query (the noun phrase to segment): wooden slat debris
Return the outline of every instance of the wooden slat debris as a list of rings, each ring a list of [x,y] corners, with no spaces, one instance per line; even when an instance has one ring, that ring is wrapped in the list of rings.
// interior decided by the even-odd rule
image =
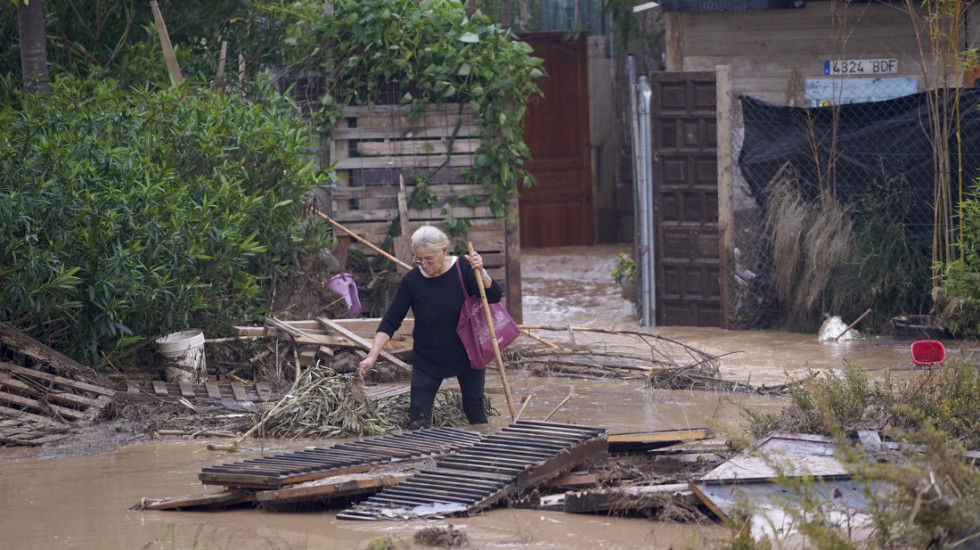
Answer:
[[[0,418],[4,419],[0,427],[0,442],[7,444],[36,446],[63,439],[71,434],[75,427],[87,425],[98,416],[111,401],[116,392],[111,389],[94,384],[25,367],[5,361],[0,361]],[[61,371],[73,375],[74,371]],[[35,351],[42,348],[34,346]]]
[[[174,498],[154,499],[143,499],[138,503],[130,508],[130,510],[198,510],[221,509],[236,505],[245,504],[254,502],[256,497],[254,492],[244,491],[227,490],[208,494],[197,494]]]
[[[88,377],[92,375],[89,368],[82,365],[76,361],[28,336],[7,323],[0,321],[0,343],[54,369],[62,374],[71,374]]]
[[[689,502],[693,496],[687,483],[677,484],[638,486],[607,488],[565,493],[562,510],[566,512],[577,513],[592,513],[633,512],[661,508],[675,499]]]
[[[265,505],[273,505],[292,504],[330,498],[369,494],[401,482],[409,478],[415,471],[403,471],[391,473],[378,473],[372,472],[340,475],[292,485],[276,490],[260,491],[256,493],[256,500]],[[423,463],[415,461],[413,470],[421,469]]]
[[[690,429],[667,430],[647,432],[638,432],[608,435],[610,453],[621,452],[631,452],[651,450],[687,442],[709,439],[715,436],[710,428],[688,428]]]
[[[513,494],[534,487],[579,465],[607,454],[607,444],[604,429],[543,422],[518,421],[496,433],[485,437],[481,441],[438,462],[435,467],[426,469],[394,487],[384,490],[366,501],[338,514],[338,519],[377,521],[468,515],[487,509]]]
[[[323,317],[318,317],[317,321],[329,328],[354,341],[366,350],[370,350],[372,346],[371,342],[364,339],[340,324]],[[411,371],[411,366],[390,354],[389,352],[382,350],[380,354],[384,359],[409,372]]]

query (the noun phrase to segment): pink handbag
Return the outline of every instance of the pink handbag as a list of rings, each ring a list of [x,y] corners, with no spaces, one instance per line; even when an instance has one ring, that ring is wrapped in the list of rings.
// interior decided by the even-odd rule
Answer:
[[[471,368],[479,370],[483,369],[496,358],[483,306],[482,298],[478,295],[469,295],[462,278],[461,271],[457,261],[456,268],[466,297],[458,321],[457,332],[466,350],[470,362]],[[502,304],[498,302],[489,304],[492,319],[497,342],[498,349],[502,350],[516,339],[519,335],[518,327]]]

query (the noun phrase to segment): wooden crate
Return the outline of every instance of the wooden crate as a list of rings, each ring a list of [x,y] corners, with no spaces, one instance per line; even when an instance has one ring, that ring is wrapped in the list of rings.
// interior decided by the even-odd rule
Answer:
[[[435,206],[423,208],[408,207],[408,227],[412,230],[425,223],[441,226],[446,218],[442,211],[444,204],[452,204],[452,217],[469,219],[471,223],[467,238],[484,258],[488,271],[504,287],[508,310],[519,321],[521,298],[519,262],[519,232],[491,214],[487,198],[489,192],[480,185],[467,182],[465,171],[473,166],[474,152],[481,143],[476,119],[470,109],[452,104],[431,108],[414,120],[407,120],[408,107],[388,105],[343,108],[343,118],[333,130],[326,161],[334,164],[339,183],[330,193],[327,209],[331,217],[380,248],[391,226],[399,217],[398,199],[400,180],[404,182],[406,197],[411,197],[416,188],[415,176],[426,176],[438,201]],[[482,197],[472,208],[455,198],[464,195]],[[463,243],[463,238],[455,238],[452,245]]]

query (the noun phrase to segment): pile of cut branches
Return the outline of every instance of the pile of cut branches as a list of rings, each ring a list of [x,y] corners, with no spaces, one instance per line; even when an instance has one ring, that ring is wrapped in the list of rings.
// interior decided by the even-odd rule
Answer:
[[[597,328],[532,326],[527,329],[567,332],[572,340],[571,347],[513,348],[507,350],[508,361],[527,367],[534,372],[565,377],[595,379],[607,378],[630,379],[644,379],[653,387],[664,389],[699,389],[745,393],[775,394],[785,392],[785,386],[753,386],[746,383],[724,380],[719,375],[719,359],[729,354],[714,355],[665,336],[636,331]],[[599,339],[586,340],[586,335],[600,335]]]
[[[407,426],[409,397],[406,393],[372,401],[366,394],[362,383],[356,375],[339,373],[327,367],[314,367],[304,371],[285,401],[268,410],[264,421],[265,433],[272,437],[295,438],[332,438],[354,436],[381,435]],[[461,426],[467,423],[461,412],[459,392],[451,390],[440,390],[433,408],[432,426]],[[488,414],[499,414],[488,405]]]

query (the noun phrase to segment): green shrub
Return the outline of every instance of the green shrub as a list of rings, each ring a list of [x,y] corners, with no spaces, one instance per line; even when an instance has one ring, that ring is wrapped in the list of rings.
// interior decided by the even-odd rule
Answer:
[[[242,321],[259,312],[263,285],[272,285],[304,247],[315,246],[313,229],[299,230],[300,200],[321,175],[308,159],[312,134],[296,115],[294,106],[267,86],[259,85],[252,99],[235,94],[219,95],[185,86],[168,90],[122,89],[112,80],[60,78],[52,82],[52,95],[45,102],[26,95],[0,109],[0,307],[0,317],[79,360],[97,361],[101,352],[111,353],[151,336],[192,326],[219,333],[232,320]]]

